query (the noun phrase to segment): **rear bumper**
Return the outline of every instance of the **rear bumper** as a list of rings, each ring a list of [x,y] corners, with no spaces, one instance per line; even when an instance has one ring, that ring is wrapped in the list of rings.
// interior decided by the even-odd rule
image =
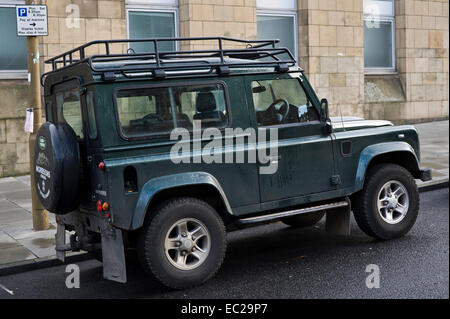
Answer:
[[[424,181],[428,181],[432,180],[432,170],[429,168],[423,168],[425,169],[421,169],[419,173],[420,173],[419,176],[420,180]]]

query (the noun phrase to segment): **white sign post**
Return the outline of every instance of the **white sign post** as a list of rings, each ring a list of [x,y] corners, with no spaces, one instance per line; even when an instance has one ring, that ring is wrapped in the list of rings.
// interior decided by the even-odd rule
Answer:
[[[47,5],[16,5],[17,31],[17,36],[48,36]]]

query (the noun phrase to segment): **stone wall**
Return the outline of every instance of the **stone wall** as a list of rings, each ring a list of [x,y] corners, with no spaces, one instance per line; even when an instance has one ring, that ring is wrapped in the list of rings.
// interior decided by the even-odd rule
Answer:
[[[46,72],[51,70],[51,66],[42,64],[46,58],[55,56],[59,54],[91,41],[102,39],[122,39],[126,38],[126,30],[125,7],[124,0],[42,0],[48,7],[48,18],[49,36],[41,38],[40,50],[42,70]],[[87,50],[87,54],[96,54],[105,52],[103,47],[95,46]],[[79,11],[79,19],[75,20],[72,15],[76,12],[71,10],[70,4],[78,5]],[[124,49],[125,45],[112,45],[112,53],[121,53]]]
[[[221,36],[245,39],[257,39],[256,14],[256,0],[179,0],[180,32],[180,37],[212,37]],[[204,41],[200,42],[196,41],[195,44],[187,43],[183,42],[181,48],[184,49],[207,49],[213,47],[217,48],[217,44],[210,41]]]
[[[398,71],[400,75],[407,102],[404,106],[389,114],[392,119],[401,122],[411,121],[416,122],[448,117],[449,113],[448,91],[449,87],[449,37],[448,26],[449,5],[448,0],[418,1],[407,0],[396,0],[396,19],[397,37],[396,46]]]
[[[329,99],[331,115],[352,115],[375,119],[386,119],[398,123],[413,123],[448,118],[449,114],[448,92],[449,86],[449,65],[448,0],[419,1],[411,0],[395,0],[396,35],[396,61],[398,74],[373,76],[364,74],[364,37],[362,0],[299,0],[299,60],[309,77],[320,98],[325,97]],[[374,90],[376,96],[371,96]]]
[[[399,123],[410,123],[448,118],[449,112],[448,94],[449,84],[449,65],[448,0],[396,0],[396,60],[398,75],[365,76],[364,62],[363,0],[298,0],[299,63],[305,70],[320,98],[328,98],[332,115],[352,115],[375,119],[387,119]],[[48,7],[49,36],[42,37],[40,45],[41,70],[48,72],[51,66],[43,64],[44,59],[54,56],[90,41],[101,39],[126,38],[125,0],[42,0]],[[179,35],[185,37],[221,36],[250,39],[257,39],[256,0],[179,0]],[[23,130],[25,110],[27,106],[27,82],[23,80],[0,80],[0,176],[16,175],[28,172],[28,135]],[[212,46],[211,42],[204,41],[195,44],[183,43],[180,49],[206,49]],[[79,9],[79,20],[74,20],[70,5],[77,5]],[[112,52],[124,52],[126,45],[113,45]],[[87,54],[104,53],[103,48],[95,47],[88,50]]]
[[[0,171],[0,177],[23,174],[29,172],[28,134],[24,133],[24,118],[28,102],[28,85],[27,81],[21,80],[0,80]]]
[[[331,116],[336,116],[340,114],[360,116],[365,117],[364,94],[364,73],[363,44],[362,0],[299,0],[298,4],[299,12],[299,63],[305,70],[313,87],[315,88],[319,98],[328,98]]]

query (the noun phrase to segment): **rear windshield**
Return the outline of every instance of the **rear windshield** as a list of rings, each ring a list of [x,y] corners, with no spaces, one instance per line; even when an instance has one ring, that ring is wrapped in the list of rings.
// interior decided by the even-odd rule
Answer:
[[[83,129],[83,125],[81,109],[81,104],[79,90],[77,89],[63,92],[59,92],[56,94],[57,108],[57,121],[60,123],[66,123],[71,126],[78,138],[84,138]]]
[[[122,133],[126,137],[132,137],[167,134],[175,128],[180,127],[192,130],[194,120],[200,121],[202,128],[211,127],[221,128],[228,126],[228,115],[225,94],[225,90],[223,84],[208,84],[206,85],[200,85],[169,87],[164,87],[121,89],[117,92],[116,101],[118,117]]]

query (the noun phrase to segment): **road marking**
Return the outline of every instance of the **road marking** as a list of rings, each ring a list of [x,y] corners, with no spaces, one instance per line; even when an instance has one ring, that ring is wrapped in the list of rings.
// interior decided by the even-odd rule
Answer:
[[[11,290],[10,290],[1,284],[0,283],[0,288],[1,288],[11,295],[14,295],[14,292]]]

